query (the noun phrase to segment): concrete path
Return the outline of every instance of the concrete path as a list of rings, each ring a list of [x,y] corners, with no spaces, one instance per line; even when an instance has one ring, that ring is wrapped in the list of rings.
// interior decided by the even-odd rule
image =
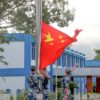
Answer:
[[[87,96],[86,94],[81,94],[83,95],[77,94],[74,95],[74,100],[87,100]],[[100,100],[100,94],[89,94],[89,99],[88,100]]]

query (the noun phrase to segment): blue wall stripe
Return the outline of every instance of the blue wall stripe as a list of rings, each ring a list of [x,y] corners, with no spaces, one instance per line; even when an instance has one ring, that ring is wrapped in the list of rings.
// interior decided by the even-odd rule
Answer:
[[[24,60],[25,67],[24,68],[26,72],[25,79],[25,88],[29,87],[28,86],[27,81],[27,76],[29,75],[30,71],[31,64],[32,56],[32,51],[31,46],[32,48],[31,44],[32,46],[31,40],[31,36],[29,36],[31,35],[27,36],[25,40],[25,44],[24,49],[25,50],[24,54],[25,52],[24,57],[25,55]]]
[[[25,70],[25,68],[11,68],[7,69],[0,69],[0,76],[25,76],[23,75],[27,74]]]

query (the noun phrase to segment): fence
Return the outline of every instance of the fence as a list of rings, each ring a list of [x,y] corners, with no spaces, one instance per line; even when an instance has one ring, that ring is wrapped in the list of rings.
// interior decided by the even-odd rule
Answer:
[[[88,94],[75,94],[74,96],[74,100],[100,100],[100,94],[96,93],[90,93]]]
[[[10,94],[0,94],[0,100],[10,100]]]

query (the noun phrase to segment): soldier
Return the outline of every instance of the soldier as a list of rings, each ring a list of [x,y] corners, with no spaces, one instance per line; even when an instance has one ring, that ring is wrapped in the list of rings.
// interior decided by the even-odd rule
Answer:
[[[71,80],[71,72],[75,70],[78,65],[77,64],[73,66],[70,70],[66,69],[65,72],[65,76],[62,81],[63,89],[63,100],[71,100],[71,96],[70,85],[69,87]]]
[[[39,81],[41,78],[40,74],[39,76],[35,69],[35,66],[32,66],[31,68],[31,72],[27,79],[27,81],[29,85],[29,91],[28,96],[28,100],[37,100],[37,98],[36,97],[39,92],[41,92],[41,89],[39,87]]]
[[[42,100],[49,100],[49,94],[48,85],[48,81],[50,78],[48,74],[46,73],[46,69],[44,69],[40,71],[43,76],[43,82],[42,86],[43,90],[43,97],[44,99]]]

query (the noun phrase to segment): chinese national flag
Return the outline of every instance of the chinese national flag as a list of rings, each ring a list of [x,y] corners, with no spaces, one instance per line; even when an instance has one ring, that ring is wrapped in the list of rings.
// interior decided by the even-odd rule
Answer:
[[[60,56],[63,52],[65,47],[66,47],[71,44],[71,43],[76,41],[77,40],[76,37],[81,30],[76,29],[75,31],[75,35],[72,37],[71,37],[64,33],[58,30],[47,24],[43,22],[42,21],[42,26],[41,37],[41,41],[40,56],[40,64],[39,68],[40,70],[46,68],[49,64],[53,64]]]

